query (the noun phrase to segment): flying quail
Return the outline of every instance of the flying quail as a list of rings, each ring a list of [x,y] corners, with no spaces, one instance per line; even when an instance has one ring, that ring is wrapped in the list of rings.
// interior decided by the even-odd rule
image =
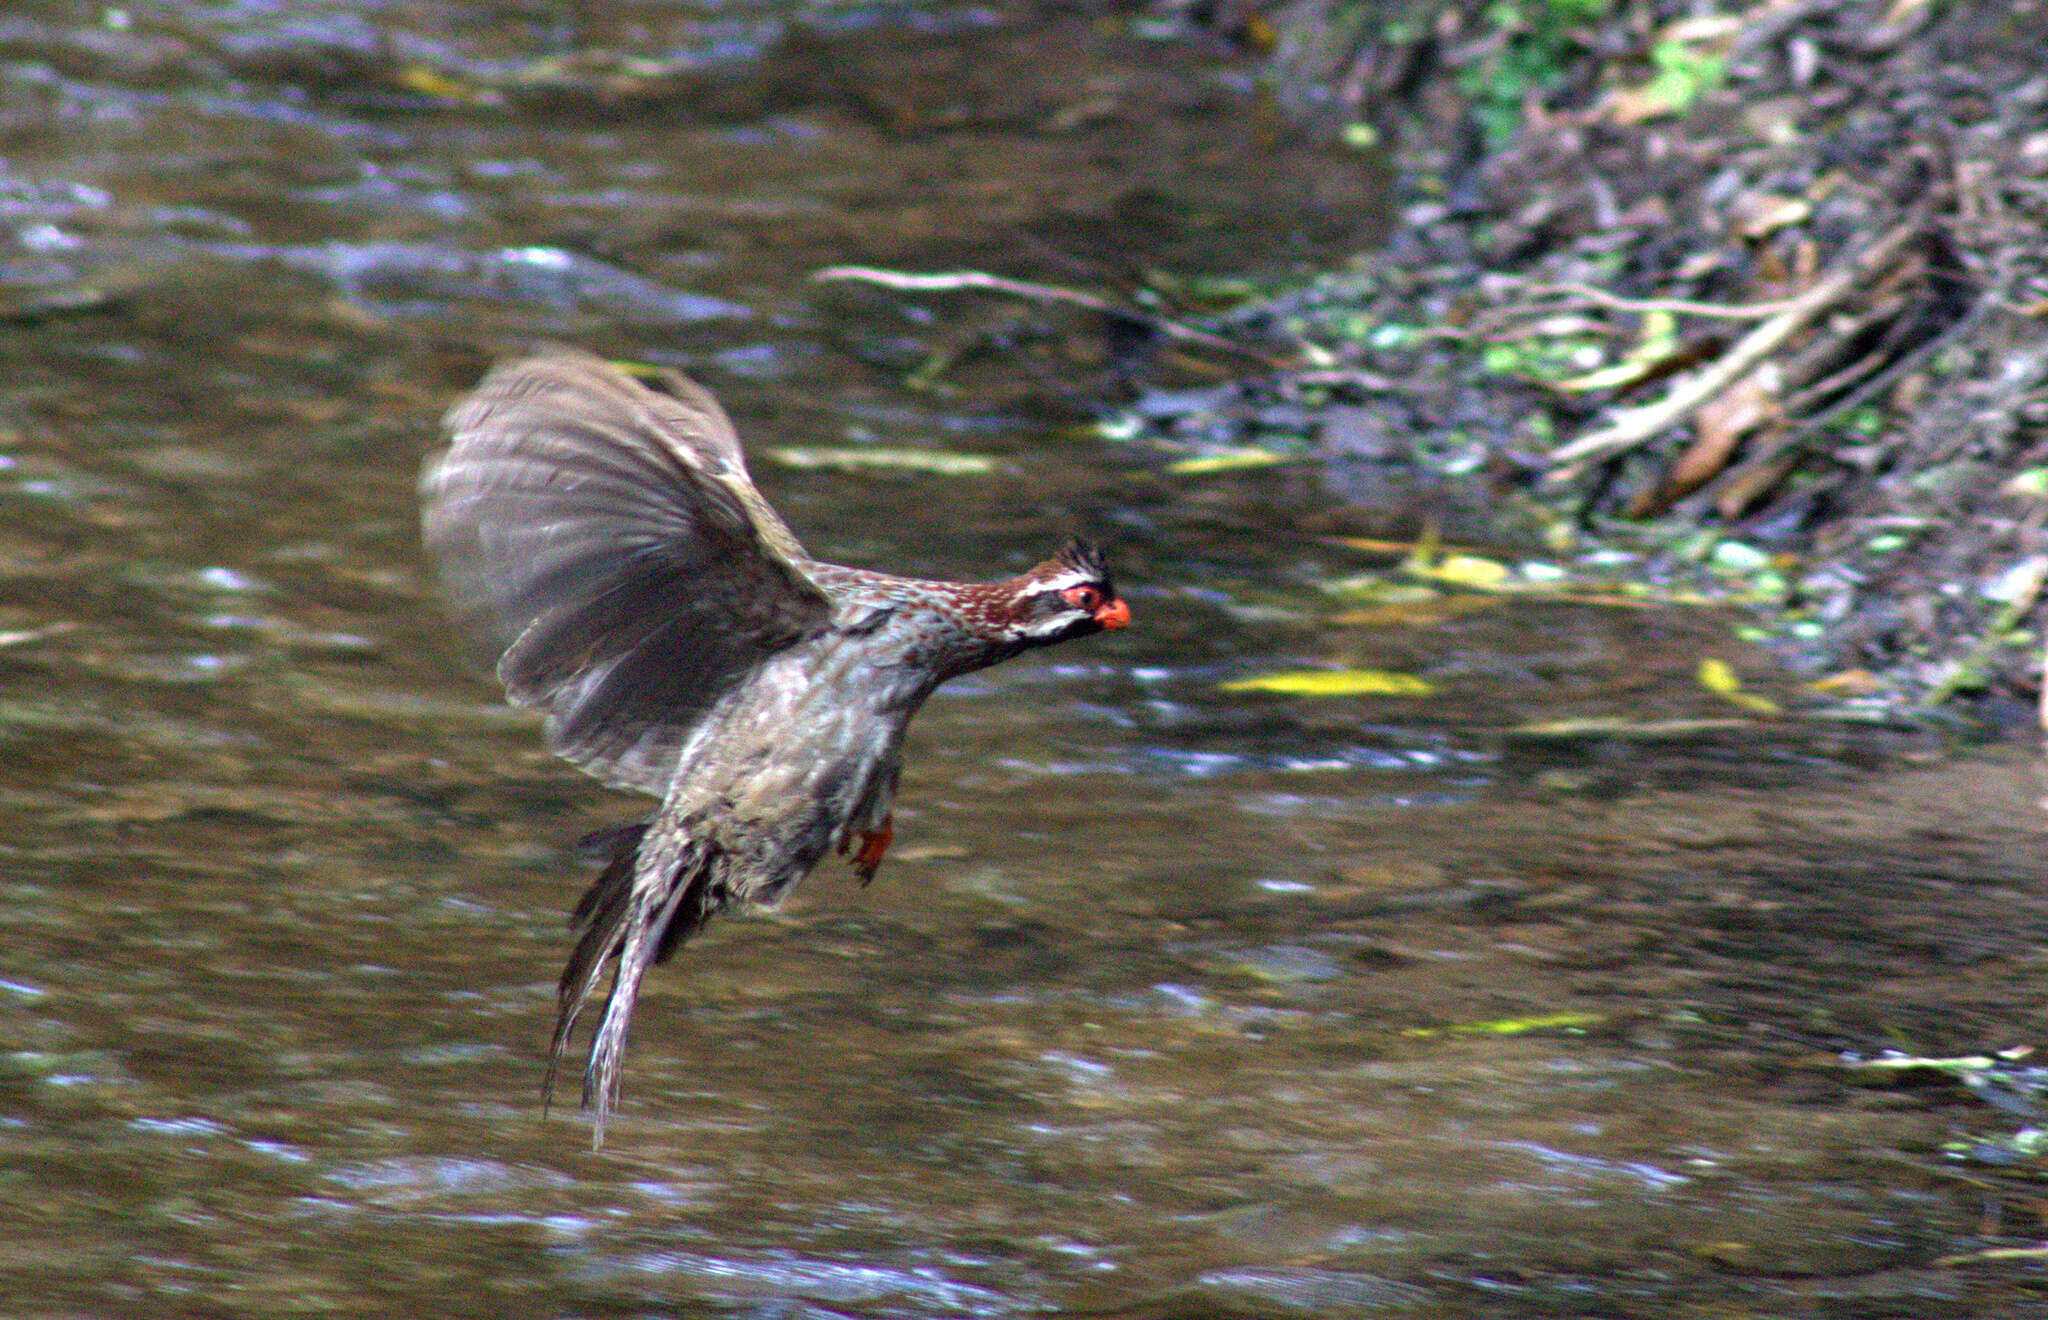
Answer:
[[[863,884],[873,877],[888,844],[905,726],[937,684],[1030,650],[1130,623],[1098,549],[1077,538],[1025,574],[985,584],[918,580],[815,561],[751,484],[734,428],[710,393],[672,371],[639,379],[581,352],[561,350],[497,366],[445,420],[451,443],[427,463],[422,478],[424,536],[458,616],[498,652],[496,671],[512,704],[540,708],[549,747],[603,782],[661,798],[651,817],[586,839],[608,862],[573,911],[579,935],[560,980],[546,1091],[583,1013],[613,968],[585,1069],[583,1103],[595,1109],[594,1146],[619,1100],[623,1048],[643,976],[726,905],[775,903],[830,849],[848,855]]]

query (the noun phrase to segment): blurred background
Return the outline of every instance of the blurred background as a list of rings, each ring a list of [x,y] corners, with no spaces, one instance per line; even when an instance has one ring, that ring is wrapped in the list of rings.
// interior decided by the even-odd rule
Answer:
[[[1532,410],[1452,387],[1418,404],[1364,350],[1432,341],[1373,299],[1421,232],[1435,261],[1518,198],[1465,179],[1526,101],[1505,81],[1552,30],[1598,46],[1598,12],[902,3],[27,3],[0,13],[0,1177],[9,1205],[0,1308],[17,1317],[549,1316],[2018,1315],[2041,1303],[2033,1067],[2048,979],[2035,763],[1957,724],[1903,719],[1833,667],[1773,647],[1751,610],[1778,551],[1690,553],[1579,540],[1575,519],[1528,504]],[[932,577],[1001,577],[1080,530],[1107,543],[1136,626],[948,685],[913,726],[890,863],[868,891],[827,865],[779,913],[725,918],[649,981],[608,1146],[537,1098],[568,907],[588,877],[572,840],[646,809],[556,762],[448,627],[417,547],[415,478],[445,409],[493,359],[551,339],[689,371],[725,400],[766,493],[818,558]],[[1373,51],[1461,48],[1493,81],[1356,56]],[[884,277],[967,270],[1010,281],[906,290]]]

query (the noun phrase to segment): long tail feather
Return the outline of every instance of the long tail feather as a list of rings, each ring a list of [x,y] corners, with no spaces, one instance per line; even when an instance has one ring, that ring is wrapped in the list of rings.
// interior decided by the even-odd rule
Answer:
[[[593,1038],[584,1078],[582,1101],[585,1108],[594,1108],[593,1149],[601,1148],[609,1116],[618,1103],[622,1081],[622,1061],[627,1035],[642,979],[679,925],[688,933],[700,927],[711,915],[700,903],[706,880],[705,869],[700,862],[688,882],[671,881],[664,894],[635,893],[631,923],[622,941],[618,962],[598,1030]]]
[[[583,1078],[582,1105],[595,1109],[593,1148],[601,1148],[608,1120],[619,1099],[623,1051],[640,987],[648,967],[666,957],[723,906],[717,851],[686,843],[666,856],[644,856],[645,824],[600,832],[585,843],[612,850],[607,866],[576,906],[574,920],[581,930],[558,985],[558,1011],[543,1088],[543,1112],[550,1104],[559,1067],[577,1023],[602,982],[607,965],[617,960]]]
[[[578,847],[588,855],[603,857],[607,865],[579,899],[569,921],[579,934],[558,984],[558,1009],[542,1091],[542,1116],[551,1108],[560,1062],[581,1014],[600,983],[606,964],[619,948],[640,845],[648,826],[644,821],[595,832],[578,841]]]

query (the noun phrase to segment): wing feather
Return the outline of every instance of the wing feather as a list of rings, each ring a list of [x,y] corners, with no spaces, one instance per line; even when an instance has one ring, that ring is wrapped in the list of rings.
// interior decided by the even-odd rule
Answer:
[[[548,742],[556,752],[610,784],[661,794],[692,728],[716,699],[771,654],[826,626],[831,601],[804,569],[809,557],[752,485],[733,426],[710,394],[679,375],[664,373],[661,392],[584,353],[557,351],[497,367],[445,420],[452,442],[422,472],[423,532],[460,619],[499,652],[497,670],[512,702],[544,710]]]

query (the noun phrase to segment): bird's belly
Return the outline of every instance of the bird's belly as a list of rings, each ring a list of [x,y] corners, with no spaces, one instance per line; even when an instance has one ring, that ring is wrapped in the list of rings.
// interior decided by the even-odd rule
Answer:
[[[756,698],[721,713],[696,757],[685,756],[663,810],[673,810],[686,833],[712,844],[729,860],[728,885],[733,899],[759,904],[774,904],[827,853],[847,845],[857,834],[877,830],[893,799],[903,731],[922,694],[907,699],[881,685],[813,682],[801,686],[769,684],[756,688]]]

